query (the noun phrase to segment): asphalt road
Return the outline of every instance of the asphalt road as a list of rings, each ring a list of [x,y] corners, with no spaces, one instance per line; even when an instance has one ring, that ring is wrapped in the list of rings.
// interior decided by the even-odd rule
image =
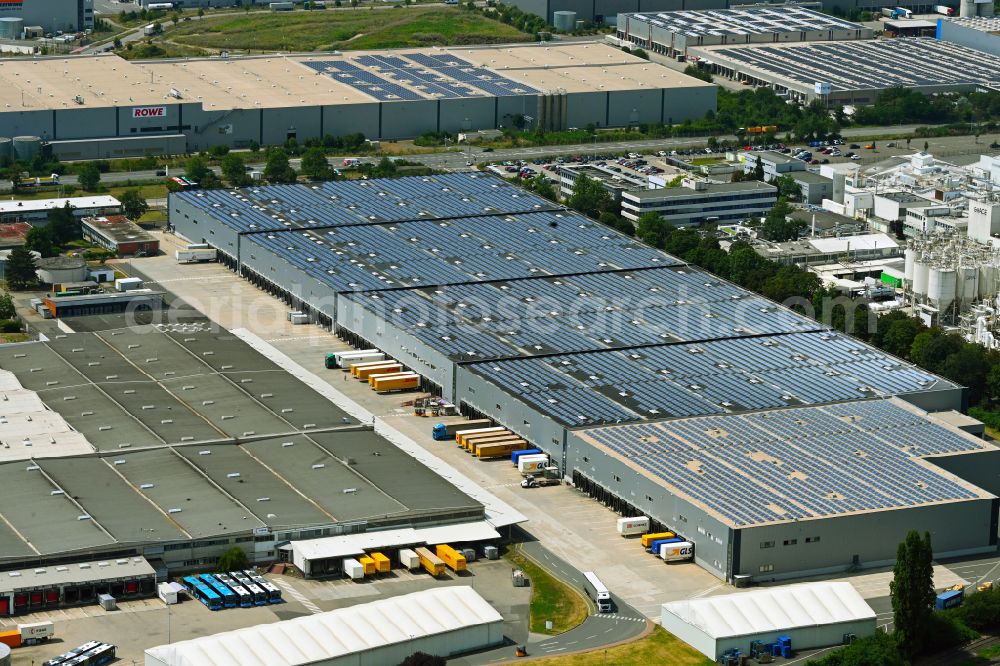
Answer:
[[[661,150],[673,150],[706,146],[708,136],[616,142],[500,149],[487,153],[480,148],[473,147],[462,150],[403,156],[408,160],[419,162],[431,168],[456,171],[471,169],[466,163],[497,162],[512,160],[533,160],[545,157],[607,153],[622,154],[630,152],[646,153]],[[971,137],[947,137],[928,140],[931,152],[946,159],[950,156],[963,154],[978,155],[978,151],[986,152],[991,138],[980,137],[978,144]],[[849,128],[842,131],[845,139],[858,136],[890,136],[912,132],[916,125],[872,128]],[[896,150],[879,147],[878,152],[862,151],[862,164],[870,163],[894,154],[914,152],[922,148],[923,139],[915,139],[908,150],[903,141]],[[152,180],[158,178],[154,169],[140,171],[105,173],[101,179],[104,184],[118,184],[133,180]],[[338,155],[329,158],[332,166],[341,165],[344,158],[353,155]],[[76,185],[77,179],[72,175],[65,175],[61,181],[68,185]],[[263,169],[263,163],[250,163],[249,167],[255,170]],[[291,159],[291,165],[296,169],[300,167],[299,159]],[[720,140],[735,140],[735,136],[716,136]],[[216,166],[213,171],[221,173]],[[370,161],[376,158],[366,157]]]
[[[646,620],[639,612],[612,594],[615,609],[613,613],[591,614],[580,626],[555,636],[546,636],[531,634],[526,644],[528,655],[538,657],[553,656],[585,650],[590,651],[637,636],[646,629]],[[550,552],[538,541],[529,540],[522,543],[522,551],[551,574],[577,590],[582,590],[582,573]],[[460,666],[478,666],[506,661],[512,659],[515,646],[509,644],[495,649],[449,660],[449,664]]]

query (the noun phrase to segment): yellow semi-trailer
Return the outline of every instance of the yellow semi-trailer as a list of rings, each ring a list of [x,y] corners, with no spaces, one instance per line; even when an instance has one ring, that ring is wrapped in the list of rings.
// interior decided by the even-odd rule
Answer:
[[[367,366],[352,366],[352,374],[360,380],[367,382],[370,376],[374,374],[398,374],[402,372],[403,368],[402,364],[394,362],[382,362]]]
[[[444,574],[446,565],[441,559],[425,547],[420,547],[415,549],[421,565],[427,572],[436,577]]]
[[[649,533],[641,535],[641,543],[644,548],[649,549],[654,541],[662,539],[666,539],[676,537],[675,533],[667,531],[668,532],[653,533]]]
[[[469,443],[468,450],[472,455],[477,455],[477,451],[480,447],[516,441],[525,441],[518,435],[511,432],[473,440]]]
[[[464,448],[471,453],[474,453],[475,447],[480,444],[489,443],[494,443],[503,440],[510,439],[518,436],[511,432],[506,430],[502,432],[492,433],[488,433],[470,438],[466,438]]]
[[[375,563],[377,573],[388,573],[391,568],[391,562],[389,558],[380,552],[375,552],[370,554],[370,556]]]
[[[458,446],[465,447],[465,439],[483,433],[492,433],[505,432],[508,430],[501,426],[492,426],[490,427],[483,427],[456,431],[455,436],[456,442]]]
[[[395,391],[413,390],[420,388],[421,379],[419,375],[415,373],[402,373],[404,374],[391,375],[376,379],[372,384],[372,387],[375,392],[384,393]]]
[[[349,369],[352,375],[356,376],[359,370],[372,367],[390,366],[397,363],[394,359],[383,359],[378,360],[368,361],[360,363],[351,364]]]
[[[382,379],[403,375],[408,376],[416,373],[406,371],[401,371],[397,372],[373,373],[368,376],[368,382],[370,386],[374,387],[375,381]]]
[[[465,556],[446,544],[441,544],[436,546],[436,555],[451,569],[456,572],[464,571],[468,568]]]
[[[477,447],[475,455],[481,459],[501,457],[507,457],[514,451],[524,447],[528,443],[522,439],[516,439],[508,443],[488,444],[483,446]]]
[[[374,575],[377,571],[377,566],[375,560],[371,557],[366,555],[358,558],[358,562],[363,566],[364,574],[365,576]]]

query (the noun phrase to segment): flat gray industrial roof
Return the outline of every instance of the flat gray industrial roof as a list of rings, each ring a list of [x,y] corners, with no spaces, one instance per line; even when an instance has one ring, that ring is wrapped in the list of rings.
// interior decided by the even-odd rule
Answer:
[[[834,405],[766,411],[753,414],[718,416],[591,429],[577,435],[703,507],[734,528],[943,503],[987,499],[994,496],[932,464],[933,456],[995,451],[994,446],[954,428],[937,423],[909,404],[896,399],[846,402]]]
[[[704,189],[697,190],[685,187],[660,188],[630,191],[622,194],[629,199],[650,200],[707,196],[714,194],[741,192],[766,191],[777,191],[776,187],[767,183],[756,181],[739,181],[726,183],[708,182]]]
[[[19,590],[42,589],[62,585],[104,581],[109,579],[138,577],[155,577],[155,572],[151,565],[142,557],[129,557],[100,561],[47,566],[38,568],[0,572],[0,594]]]
[[[748,35],[790,32],[839,31],[866,31],[865,26],[807,8],[783,5],[778,7],[759,6],[736,9],[699,9],[657,12],[642,12],[619,14],[618,26],[624,25],[623,18],[645,22],[653,26],[688,37],[711,36],[726,36],[732,41]]]
[[[109,216],[105,217],[88,217],[83,219],[83,223],[89,226],[95,231],[109,240],[118,243],[151,242],[157,240],[150,234],[124,216]]]
[[[380,522],[411,517],[451,517],[458,513],[481,514],[483,506],[403,451],[352,418],[309,387],[228,332],[165,332],[148,327],[61,336],[52,341],[0,347],[0,365],[90,439],[99,454],[0,463],[0,562],[51,555],[76,554],[151,543],[175,542],[249,532],[255,528],[296,529],[359,521]]]
[[[897,38],[859,41],[793,43],[768,46],[711,46],[689,49],[712,63],[759,77],[763,76],[788,86],[812,93],[817,82],[829,83],[833,92],[880,90],[898,86],[923,90],[950,90],[1000,86],[1000,57],[932,38]]]
[[[802,161],[787,154],[776,151],[754,151],[747,153],[747,156],[752,155],[759,159],[777,164],[785,164],[798,162]]]

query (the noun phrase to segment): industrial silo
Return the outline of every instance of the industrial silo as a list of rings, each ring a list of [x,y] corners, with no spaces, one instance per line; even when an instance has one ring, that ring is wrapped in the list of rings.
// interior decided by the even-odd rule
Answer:
[[[954,301],[957,291],[957,277],[955,269],[935,267],[930,269],[928,276],[928,299],[938,310],[942,315],[948,310]]]
[[[917,251],[912,247],[907,247],[904,252],[904,280],[907,286],[912,286],[914,277],[914,267]]]
[[[957,296],[963,304],[970,304],[978,297],[979,275],[979,271],[976,265],[972,264],[965,264],[958,267],[958,275]]]
[[[0,17],[0,39],[13,40],[19,39],[23,33],[24,25],[23,19],[18,17]]]
[[[915,259],[913,270],[913,291],[916,296],[926,296],[928,288],[928,271],[929,269],[926,257],[919,257]]]
[[[15,159],[22,161],[30,161],[41,152],[42,142],[40,137],[34,136],[18,136],[13,138],[13,152]]]
[[[991,298],[997,293],[998,275],[998,268],[996,264],[990,263],[983,263],[979,265],[978,294],[979,298]]]
[[[577,13],[574,11],[562,10],[553,12],[553,24],[556,30],[563,32],[573,32],[576,27],[576,21]]]
[[[0,137],[0,164],[6,164],[12,157],[12,140],[8,137]]]

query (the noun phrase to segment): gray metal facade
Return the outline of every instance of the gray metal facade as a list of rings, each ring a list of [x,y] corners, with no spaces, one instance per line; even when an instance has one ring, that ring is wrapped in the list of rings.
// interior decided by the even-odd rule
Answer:
[[[93,0],[23,0],[23,2],[15,4],[0,2],[0,17],[13,17],[23,19],[25,27],[40,26],[46,32],[77,32],[93,27]]]
[[[509,124],[515,115],[536,113],[537,95],[362,103],[322,106],[297,106],[257,109],[205,110],[200,103],[189,102],[166,104],[165,118],[132,118],[132,106],[0,112],[0,126],[6,136],[34,135],[48,141],[87,140],[73,149],[82,155],[123,156],[178,151],[178,141],[164,145],[164,137],[184,136],[186,152],[202,151],[216,145],[247,149],[253,141],[265,146],[283,144],[291,137],[301,141],[326,135],[341,136],[360,132],[370,139],[393,140],[411,138],[428,131],[453,133],[471,129],[495,128]],[[680,122],[701,117],[716,106],[716,88],[700,87],[623,91],[566,93],[566,127],[613,127],[639,123]]]

